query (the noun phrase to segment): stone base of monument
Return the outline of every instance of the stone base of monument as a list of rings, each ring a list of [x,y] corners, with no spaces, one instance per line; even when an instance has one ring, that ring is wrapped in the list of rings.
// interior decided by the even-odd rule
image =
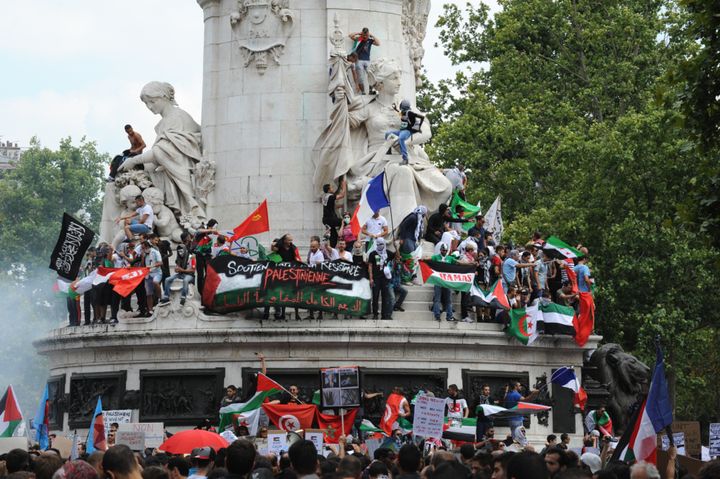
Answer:
[[[306,399],[319,387],[319,367],[361,365],[361,387],[367,391],[383,391],[387,396],[394,386],[402,386],[411,398],[420,388],[445,397],[447,384],[459,385],[473,411],[483,384],[490,384],[494,398],[501,401],[505,384],[515,379],[530,387],[540,385],[543,393],[538,401],[554,406],[549,416],[532,417],[526,424],[530,441],[541,446],[547,433],[568,432],[579,440],[583,431],[580,415],[573,412],[571,391],[547,384],[554,369],[563,366],[582,366],[584,353],[597,347],[600,337],[594,335],[583,349],[578,347],[570,337],[542,336],[529,347],[507,336],[497,323],[467,323],[436,321],[428,310],[433,288],[410,286],[404,312],[394,312],[392,321],[367,319],[278,320],[270,319],[248,319],[249,314],[208,315],[203,312],[195,294],[180,306],[178,293],[174,293],[170,303],[157,307],[153,318],[120,318],[120,324],[59,328],[35,343],[37,350],[49,359],[51,391],[58,405],[51,428],[67,431],[88,426],[97,395],[102,393],[104,410],[132,409],[134,422],[164,422],[172,427],[194,426],[205,418],[216,418],[224,384],[242,386],[244,396],[252,391],[259,366],[256,352],[266,355],[269,375],[287,387],[296,383]],[[365,405],[366,415],[377,424],[384,409],[384,400],[374,398]],[[496,433],[503,438],[507,430],[500,422]]]

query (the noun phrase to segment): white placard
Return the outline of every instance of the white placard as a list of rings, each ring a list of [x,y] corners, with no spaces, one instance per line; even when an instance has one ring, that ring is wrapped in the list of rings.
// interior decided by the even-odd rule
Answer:
[[[443,433],[444,419],[445,399],[421,395],[416,398],[413,423],[413,434],[418,437],[435,438],[441,438]]]
[[[256,437],[255,440],[255,444],[258,454],[263,455],[267,455],[268,453],[268,438],[262,438]]]
[[[226,430],[219,434],[229,443],[227,444],[232,444],[236,439],[237,441],[237,437],[232,430]]]
[[[268,443],[268,453],[273,453],[280,454],[281,451],[288,451],[287,440],[287,432],[269,432],[267,437]]]
[[[683,432],[679,432],[677,433],[673,433],[673,441],[679,455],[686,455],[685,448],[685,436]],[[670,446],[670,442],[666,433],[661,436],[662,446],[662,450],[667,451]]]
[[[122,431],[118,430],[116,434],[115,444],[123,444],[127,446],[134,451],[144,451],[145,447],[145,433],[141,431]]]
[[[113,410],[103,411],[103,419],[106,432],[110,430],[110,425],[113,423],[118,423],[118,425],[124,423],[130,423],[132,419],[132,410],[128,409],[123,410]]]
[[[709,426],[709,453],[710,457],[720,457],[720,423],[711,423]]]
[[[120,423],[119,426],[118,432],[122,431],[141,432],[145,433],[145,438],[144,440],[146,448],[157,448],[165,441],[164,428],[164,423]]]
[[[316,432],[318,431],[305,431],[305,439],[313,443],[315,446],[318,453],[322,453],[321,452],[323,448],[324,439],[324,435],[322,431]]]

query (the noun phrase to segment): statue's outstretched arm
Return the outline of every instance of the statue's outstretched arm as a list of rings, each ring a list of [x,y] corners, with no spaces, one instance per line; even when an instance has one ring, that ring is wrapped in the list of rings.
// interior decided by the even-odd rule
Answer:
[[[117,170],[122,171],[129,170],[138,165],[141,164],[151,163],[155,161],[154,148],[151,147],[139,155],[127,159]]]

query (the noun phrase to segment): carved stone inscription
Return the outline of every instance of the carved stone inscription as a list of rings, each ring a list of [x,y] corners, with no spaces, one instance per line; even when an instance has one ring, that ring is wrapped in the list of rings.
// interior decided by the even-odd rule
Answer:
[[[196,425],[201,421],[208,418],[212,420],[216,419],[223,392],[225,372],[224,368],[215,369],[181,370],[140,370],[140,422],[163,422],[167,425]]]

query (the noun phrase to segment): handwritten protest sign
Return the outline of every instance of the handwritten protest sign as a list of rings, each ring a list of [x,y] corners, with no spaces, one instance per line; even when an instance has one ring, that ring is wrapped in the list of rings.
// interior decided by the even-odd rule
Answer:
[[[421,437],[441,438],[443,434],[445,399],[441,398],[432,397],[424,395],[420,395],[416,399],[413,422],[413,435]]]

